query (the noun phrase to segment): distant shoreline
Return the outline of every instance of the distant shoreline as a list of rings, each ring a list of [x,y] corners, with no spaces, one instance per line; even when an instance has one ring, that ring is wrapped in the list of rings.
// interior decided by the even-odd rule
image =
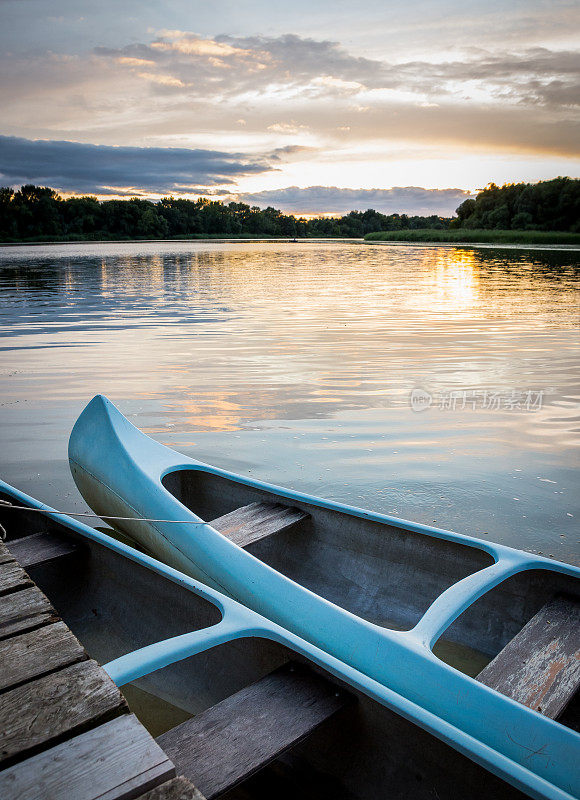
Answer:
[[[211,234],[192,234],[192,235],[156,237],[144,237],[76,238],[58,237],[41,239],[34,237],[18,239],[4,240],[0,241],[0,246],[59,244],[87,244],[153,242],[159,241],[178,242],[201,241],[286,241],[298,241],[317,240],[313,237],[288,237],[261,235],[254,236],[245,234],[235,235]],[[349,237],[327,237],[333,239],[343,239]]]
[[[39,247],[49,245],[86,245],[115,244],[194,243],[235,243],[239,242],[254,243],[278,243],[282,244],[309,243],[313,244],[335,242],[370,245],[389,246],[427,247],[431,246],[500,248],[504,247],[512,249],[553,249],[575,252],[580,251],[580,234],[577,243],[556,242],[510,241],[503,239],[492,241],[469,241],[457,238],[446,240],[442,239],[411,237],[404,239],[402,231],[398,231],[390,238],[371,238],[368,234],[365,238],[343,237],[298,237],[294,240],[283,237],[232,237],[218,236],[145,239],[69,239],[25,240],[0,242],[0,249],[11,247]]]
[[[218,243],[223,242],[250,242],[304,243],[308,242],[313,243],[328,241],[364,243],[363,237],[299,237],[237,236],[211,235],[201,236],[169,237],[157,238],[124,238],[84,239],[66,239],[60,238],[38,240],[34,239],[28,240],[24,239],[8,241],[0,241],[0,247],[23,246],[62,245],[73,244],[113,244],[160,243],[164,242],[171,243],[212,242]]]

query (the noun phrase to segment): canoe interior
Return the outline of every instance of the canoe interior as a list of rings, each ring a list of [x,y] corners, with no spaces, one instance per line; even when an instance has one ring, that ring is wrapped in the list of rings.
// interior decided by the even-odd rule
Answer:
[[[468,643],[478,641],[490,661],[551,598],[560,594],[568,596],[580,603],[580,586],[577,578],[548,570],[534,569],[521,572],[505,580],[474,603],[448,628],[445,635],[446,639]]]
[[[288,531],[265,538],[247,547],[248,551],[282,573],[336,604],[376,624],[403,630],[412,628],[439,594],[455,582],[494,563],[492,557],[480,548],[432,537],[378,521],[292,499],[199,469],[169,471],[161,482],[177,499],[204,520],[209,521],[251,502],[279,502],[305,510],[311,516]],[[547,570],[536,570],[505,581],[462,615],[446,632],[434,649],[436,655],[467,674],[476,675],[532,617],[550,597],[559,592],[578,593],[578,580]]]
[[[401,530],[385,524],[303,502],[283,498],[276,494],[201,470],[173,471],[163,477],[163,484],[176,498],[204,520],[208,521],[252,502],[279,502],[301,508],[311,516],[286,532],[260,540],[246,548],[254,555],[290,578],[329,600],[372,622],[397,629],[409,629],[415,625],[433,600],[449,585],[494,562],[485,551]]]

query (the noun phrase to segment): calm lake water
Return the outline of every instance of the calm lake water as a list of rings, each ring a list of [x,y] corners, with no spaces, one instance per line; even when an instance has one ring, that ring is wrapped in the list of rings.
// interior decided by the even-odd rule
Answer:
[[[166,243],[90,244],[0,248],[1,321],[0,420],[2,435],[0,474],[7,481],[61,509],[85,509],[70,477],[66,457],[67,439],[77,415],[96,392],[106,394],[140,429],[176,449],[225,468],[328,498],[579,562],[579,361],[578,300],[579,252],[348,243]]]

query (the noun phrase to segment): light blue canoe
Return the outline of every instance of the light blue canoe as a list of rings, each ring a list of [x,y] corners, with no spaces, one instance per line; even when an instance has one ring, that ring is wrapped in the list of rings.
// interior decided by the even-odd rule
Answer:
[[[319,499],[246,478],[197,462],[157,443],[136,429],[105,397],[96,396],[79,417],[70,438],[69,456],[72,473],[83,496],[97,513],[132,518],[116,525],[158,559],[208,587],[207,591],[229,596],[261,617],[252,627],[238,610],[213,627],[128,654],[109,665],[109,672],[120,685],[236,637],[286,638],[291,647],[314,648],[317,662],[378,703],[419,726],[531,797],[561,799],[580,795],[580,736],[571,729],[500,694],[470,677],[503,647],[550,597],[559,592],[579,594],[579,568],[477,539]],[[309,516],[288,531],[258,539],[243,549],[207,523],[253,503],[279,503],[299,509]]]

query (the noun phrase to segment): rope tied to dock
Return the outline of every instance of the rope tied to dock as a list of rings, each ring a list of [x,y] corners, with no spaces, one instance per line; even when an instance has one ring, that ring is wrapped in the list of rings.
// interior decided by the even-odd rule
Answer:
[[[60,511],[48,508],[38,508],[21,505],[15,505],[5,500],[0,499],[0,509],[5,510],[15,510],[42,513],[44,514],[77,517],[89,517],[97,519],[117,521],[140,521],[175,524],[186,524],[199,526],[209,524],[205,522],[197,522],[190,520],[177,520],[118,516],[97,514],[89,511],[84,512],[72,511]],[[0,539],[4,541],[7,535],[4,527],[0,523]]]

